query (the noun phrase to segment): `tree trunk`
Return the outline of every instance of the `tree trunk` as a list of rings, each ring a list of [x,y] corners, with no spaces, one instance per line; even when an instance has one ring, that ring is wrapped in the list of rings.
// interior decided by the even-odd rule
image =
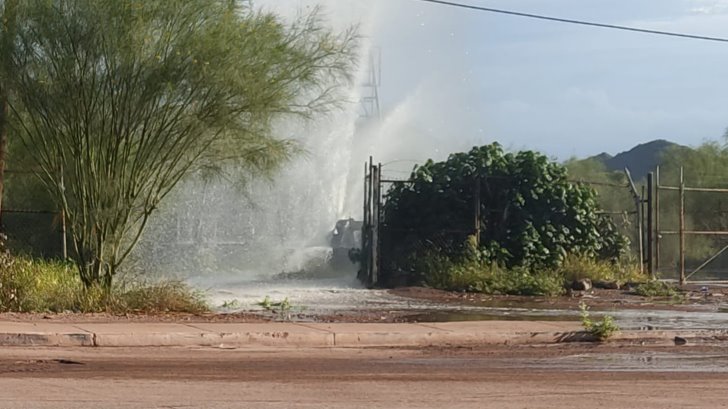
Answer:
[[[6,163],[8,140],[8,95],[6,86],[2,83],[0,91],[0,232],[4,231],[2,213],[3,209],[2,204],[4,196],[4,180]]]

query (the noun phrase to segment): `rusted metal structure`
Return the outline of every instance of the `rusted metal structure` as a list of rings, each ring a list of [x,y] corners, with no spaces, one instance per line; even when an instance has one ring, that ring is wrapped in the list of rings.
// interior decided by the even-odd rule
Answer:
[[[686,222],[686,215],[687,211],[685,202],[687,193],[705,193],[728,194],[728,188],[686,187],[684,170],[681,166],[679,170],[678,186],[662,184],[660,180],[660,171],[659,166],[655,172],[654,205],[654,218],[653,223],[654,235],[655,269],[658,273],[661,269],[660,262],[661,244],[664,236],[678,236],[678,274],[677,279],[681,285],[686,284],[693,276],[702,271],[728,249],[728,244],[722,247],[690,272],[686,269],[686,240],[690,237],[704,236],[705,237],[728,236],[728,231],[722,230],[701,230],[688,228]],[[678,212],[678,224],[677,229],[664,229],[660,218],[661,210],[665,200],[663,196],[666,192],[677,192]]]
[[[376,286],[378,282],[379,268],[380,264],[379,255],[379,222],[381,202],[381,164],[374,164],[372,156],[365,165],[364,202],[362,232],[362,243],[359,278],[363,283],[369,287]]]

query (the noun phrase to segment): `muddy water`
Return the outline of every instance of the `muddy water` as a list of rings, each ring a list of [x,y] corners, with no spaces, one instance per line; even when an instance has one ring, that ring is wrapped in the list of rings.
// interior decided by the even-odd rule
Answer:
[[[368,290],[364,288],[352,277],[342,278],[299,280],[260,280],[229,282],[212,286],[206,289],[208,294],[208,299],[213,308],[221,312],[254,311],[264,310],[260,304],[266,297],[273,303],[280,302],[287,299],[292,309],[296,312],[303,312],[309,314],[326,314],[337,311],[345,311],[355,309],[390,310],[405,309],[410,308],[414,301],[389,294],[386,290]]]
[[[593,318],[598,319],[605,314],[612,315],[619,327],[625,330],[705,330],[728,329],[728,313],[716,311],[704,312],[691,312],[668,310],[627,310],[595,311],[591,313]],[[459,311],[445,310],[434,310],[412,316],[411,318],[420,322],[440,322],[482,320],[540,320],[571,321],[580,319],[578,310],[560,309],[523,309],[513,308],[509,309],[482,307],[471,308]]]
[[[664,310],[619,310],[607,312],[614,317],[622,329],[661,330],[697,330],[720,329],[728,329],[728,314],[719,310],[702,312],[691,312]]]
[[[728,355],[686,351],[680,353],[654,352],[645,352],[624,354],[620,353],[598,353],[580,354],[553,358],[521,360],[517,362],[510,361],[508,365],[514,365],[526,368],[558,370],[593,371],[657,372],[718,372],[723,373],[728,372]]]
[[[439,322],[485,320],[547,320],[564,321],[579,320],[578,309],[557,309],[541,303],[531,303],[505,304],[499,301],[484,305],[462,305],[401,297],[384,290],[368,290],[361,287],[353,276],[325,279],[295,280],[264,280],[230,281],[205,287],[211,306],[221,312],[258,311],[265,309],[259,304],[267,297],[273,304],[287,299],[293,312],[302,320],[315,319],[316,315],[358,311],[382,312],[395,313],[407,322]],[[597,319],[604,314],[612,315],[620,327],[626,330],[695,330],[728,329],[728,304],[702,306],[706,310],[696,312],[665,310],[633,309],[617,309],[606,311],[595,311],[591,314]]]
[[[629,330],[697,330],[728,329],[728,313],[716,311],[706,312],[691,312],[667,310],[628,310],[595,311],[591,314],[596,320],[605,314],[611,315],[622,329]],[[563,321],[580,320],[579,311],[564,309],[510,309],[481,307],[458,311],[441,311],[435,310],[413,316],[412,318],[421,322],[442,322],[480,320],[552,320]]]

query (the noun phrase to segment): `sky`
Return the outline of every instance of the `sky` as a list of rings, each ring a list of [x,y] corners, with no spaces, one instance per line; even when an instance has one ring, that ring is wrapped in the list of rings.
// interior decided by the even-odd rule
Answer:
[[[509,149],[536,149],[560,160],[606,152],[615,154],[656,138],[694,146],[707,140],[721,138],[728,124],[728,43],[709,42],[556,23],[455,8],[409,0],[256,0],[255,5],[290,16],[315,4],[322,4],[327,22],[337,29],[359,23],[364,48],[379,47],[382,53],[380,94],[383,110],[383,122],[373,146],[388,143],[398,152],[388,157],[436,157],[475,145],[497,141]],[[472,5],[611,24],[728,38],[728,0],[457,0]]]

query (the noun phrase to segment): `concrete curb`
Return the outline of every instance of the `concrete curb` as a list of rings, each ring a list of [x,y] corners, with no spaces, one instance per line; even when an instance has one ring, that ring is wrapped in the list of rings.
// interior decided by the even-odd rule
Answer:
[[[488,321],[484,322],[400,324],[343,324],[271,323],[261,324],[205,323],[196,324],[112,323],[107,324],[83,323],[69,324],[0,322],[0,346],[49,347],[202,347],[235,348],[273,347],[288,348],[319,348],[334,347],[347,348],[506,345],[533,345],[596,341],[594,337],[582,331],[577,323]],[[710,331],[624,331],[610,338],[609,343],[640,345],[678,345],[728,341],[728,330]]]
[[[0,333],[0,346],[43,346],[66,347],[82,347],[95,346],[93,334],[77,333],[69,333],[65,334],[53,333]]]

